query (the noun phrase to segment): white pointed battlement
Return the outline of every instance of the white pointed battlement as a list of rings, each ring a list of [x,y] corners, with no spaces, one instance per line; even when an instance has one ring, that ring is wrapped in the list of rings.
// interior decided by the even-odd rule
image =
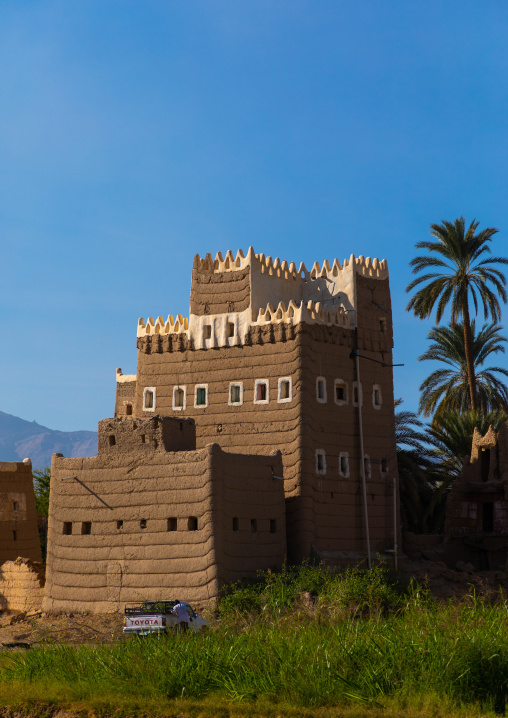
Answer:
[[[275,309],[270,303],[264,308],[260,308],[257,313],[252,322],[253,325],[263,325],[269,323],[273,323],[284,322],[293,324],[297,324],[301,322],[312,323],[319,323],[344,327],[351,328],[351,323],[349,314],[343,307],[331,306],[310,300],[306,302],[303,300],[299,303],[295,303],[292,299],[286,308],[284,302],[280,302]]]
[[[146,324],[144,318],[140,318],[138,322],[137,337],[141,337],[149,335],[158,334],[164,335],[167,334],[178,334],[188,332],[189,328],[189,322],[188,318],[178,314],[175,320],[171,314],[165,321],[160,315],[155,321],[152,317],[147,319]]]

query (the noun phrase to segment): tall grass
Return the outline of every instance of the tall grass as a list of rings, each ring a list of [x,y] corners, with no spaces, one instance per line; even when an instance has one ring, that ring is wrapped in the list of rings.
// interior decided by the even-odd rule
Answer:
[[[112,700],[131,696],[135,701],[215,697],[232,701],[254,701],[312,708],[359,703],[379,707],[395,699],[411,703],[433,696],[452,705],[482,705],[484,709],[502,711],[508,680],[508,607],[502,596],[495,602],[471,596],[458,604],[436,605],[421,588],[400,582],[381,567],[366,571],[353,571],[338,577],[321,568],[303,566],[301,571],[286,569],[280,574],[266,574],[255,584],[238,586],[223,599],[218,618],[207,634],[137,638],[111,646],[72,648],[61,644],[4,657],[1,663],[0,682],[41,686],[41,694],[56,689],[70,701],[85,701],[102,694]]]

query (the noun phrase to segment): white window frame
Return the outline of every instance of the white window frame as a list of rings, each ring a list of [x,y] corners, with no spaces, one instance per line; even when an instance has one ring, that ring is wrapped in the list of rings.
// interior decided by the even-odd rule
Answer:
[[[335,379],[334,384],[334,399],[336,404],[340,406],[344,405],[349,403],[349,390],[348,383],[341,379]],[[342,400],[337,399],[337,386],[344,386],[346,399]]]
[[[347,452],[339,452],[338,465],[339,475],[343,478],[350,478],[349,453]],[[342,459],[345,458],[346,462],[346,470],[344,473],[341,468]]]
[[[319,403],[327,403],[327,391],[326,378],[323,376],[320,376],[316,377],[316,398]],[[318,388],[321,381],[323,382],[324,388],[324,398],[319,397],[319,390]]]
[[[321,449],[316,449],[315,454],[315,470],[317,474],[322,475],[326,475],[326,470],[327,466],[326,459],[326,452]],[[323,468],[319,470],[318,463],[318,457],[323,457]]]
[[[187,385],[177,385],[172,388],[173,390],[172,407],[174,411],[182,411],[186,409]],[[183,390],[183,406],[176,406],[176,396],[177,390]]]
[[[382,403],[382,393],[381,388],[379,385],[375,384],[373,385],[372,396],[372,404],[374,408],[374,409],[379,410],[381,409]],[[376,391],[380,392],[379,393],[380,403],[376,405],[375,399]]]
[[[243,382],[239,381],[230,382],[228,392],[228,406],[242,406],[244,399],[244,386]],[[231,388],[234,386],[240,386],[240,402],[231,402]]]
[[[208,408],[209,399],[208,384],[199,384],[195,386],[194,399],[194,407],[199,409]],[[204,389],[206,393],[206,400],[204,404],[197,404],[197,394],[199,389]]]
[[[363,403],[363,398],[362,383],[358,384],[358,382],[354,380],[352,387],[352,398],[353,406],[358,406],[358,402],[362,407]],[[355,388],[358,387],[358,396],[359,402],[355,401]]]
[[[155,412],[156,402],[156,388],[154,387],[145,387],[143,393],[143,411]],[[153,396],[153,406],[151,407],[147,407],[146,404],[146,396],[148,392],[151,392]]]
[[[254,393],[254,404],[268,404],[269,400],[270,388],[268,379],[261,379],[255,380]],[[255,397],[257,397],[257,389],[259,384],[266,384],[266,400],[259,400]]]
[[[292,377],[283,377],[278,379],[278,400],[277,398],[278,403],[290,403],[293,397],[292,392]],[[283,382],[289,382],[289,398],[281,398],[281,390]]]

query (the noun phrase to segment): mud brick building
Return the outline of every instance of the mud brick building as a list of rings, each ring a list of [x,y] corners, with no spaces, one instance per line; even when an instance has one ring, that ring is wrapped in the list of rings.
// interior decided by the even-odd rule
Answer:
[[[506,570],[508,539],[508,428],[505,423],[497,434],[491,426],[483,438],[475,427],[473,438],[471,456],[466,459],[460,476],[454,481],[447,501],[445,531],[445,559],[450,566],[454,566],[458,560],[473,564],[477,570]]]
[[[22,462],[0,462],[0,565],[6,561],[12,561],[21,556],[34,561],[41,561],[41,551],[38,530],[32,472],[32,465],[30,459],[26,459]]]
[[[260,255],[249,252],[194,258],[189,317],[139,319],[137,336],[138,360],[136,375],[117,374],[115,417],[99,423],[99,457],[79,460],[54,456],[49,528],[47,609],[82,600],[85,595],[102,606],[132,599],[151,586],[158,592],[181,589],[189,599],[215,597],[221,582],[282,561],[286,550],[291,561],[307,557],[354,561],[365,557],[368,550],[384,553],[398,543],[396,521],[398,509],[392,368],[393,332],[387,263],[360,257],[308,269]],[[190,532],[186,523],[191,516],[197,519],[197,530]],[[167,529],[169,519],[176,520],[177,532]],[[97,591],[86,593],[92,581]]]

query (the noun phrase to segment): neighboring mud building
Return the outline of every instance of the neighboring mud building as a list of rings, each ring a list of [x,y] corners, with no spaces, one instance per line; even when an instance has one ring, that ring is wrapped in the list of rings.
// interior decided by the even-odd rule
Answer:
[[[289,560],[311,557],[351,561],[366,557],[368,545],[376,553],[394,549],[398,509],[392,368],[392,318],[387,263],[360,257],[308,269],[255,254],[251,247],[247,255],[195,258],[192,277],[190,315],[138,321],[138,374],[125,376],[118,369],[115,417],[99,424],[99,456],[91,459],[53,459],[49,534],[46,608],[62,608],[89,595],[101,608],[142,595],[181,590],[190,600],[216,596],[221,582],[282,562],[286,547],[279,533],[286,528]],[[195,446],[185,438],[195,430]],[[176,531],[168,527],[175,519]]]
[[[22,462],[0,462],[0,564],[22,557],[36,561],[41,561],[41,551],[38,530],[32,472],[32,465],[30,459],[26,459]]]
[[[447,500],[445,530],[445,556],[447,564],[453,567],[459,561],[470,563],[478,570],[507,570],[508,529],[508,428],[505,423],[497,434],[491,426],[483,438],[475,427],[470,458],[466,458],[461,474],[452,484],[452,488]]]

